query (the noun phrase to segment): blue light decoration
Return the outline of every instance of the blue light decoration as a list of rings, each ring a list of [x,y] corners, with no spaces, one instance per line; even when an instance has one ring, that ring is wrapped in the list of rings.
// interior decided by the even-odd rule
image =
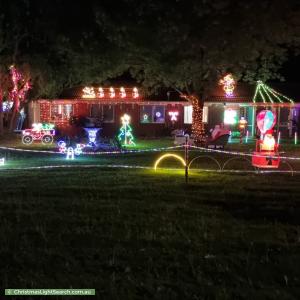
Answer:
[[[0,158],[0,166],[3,166],[5,163],[5,158]]]
[[[2,106],[2,108],[3,112],[7,112],[11,111],[11,110],[13,106],[13,101],[6,100],[8,101],[3,101]]]
[[[92,147],[96,146],[95,145],[95,143],[98,131],[102,128],[84,128],[84,129],[88,135],[89,142],[88,142],[87,146]]]

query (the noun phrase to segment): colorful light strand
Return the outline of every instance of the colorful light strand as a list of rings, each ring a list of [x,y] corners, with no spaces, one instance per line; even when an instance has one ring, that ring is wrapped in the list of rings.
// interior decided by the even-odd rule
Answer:
[[[118,136],[119,141],[123,143],[123,145],[135,145],[134,141],[134,137],[132,133],[132,129],[130,125],[130,117],[128,114],[124,114],[121,118],[122,126],[120,129],[120,132]]]
[[[223,77],[223,78],[219,80],[219,84],[222,85],[223,85],[223,89],[225,92],[226,97],[231,97],[233,96],[233,92],[235,88],[236,84],[236,81],[234,79],[232,74],[227,74],[227,75]]]
[[[282,94],[271,88],[267,85],[261,81],[257,81],[256,89],[254,94],[253,101],[255,103],[256,103],[258,99],[258,94],[264,103],[270,102],[271,103],[279,102],[280,103],[284,103],[286,100],[292,104],[294,104],[294,100]],[[268,98],[268,102],[267,100]]]

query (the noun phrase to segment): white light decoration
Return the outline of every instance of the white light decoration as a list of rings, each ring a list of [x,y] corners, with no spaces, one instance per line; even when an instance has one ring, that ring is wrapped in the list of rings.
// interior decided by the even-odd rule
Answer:
[[[5,158],[0,158],[0,166],[3,166],[5,163]]]
[[[169,113],[168,113],[170,117],[170,120],[175,122],[178,121],[179,112],[177,111],[169,111]]]
[[[121,87],[120,90],[120,96],[121,98],[125,98],[126,97],[126,93],[124,87]]]
[[[66,159],[69,160],[74,160],[74,149],[72,147],[68,147],[67,150]]]
[[[137,88],[135,87],[133,88],[132,97],[134,98],[138,98],[139,97],[139,93]]]
[[[162,112],[157,111],[155,114],[156,117],[159,118],[160,118],[162,114],[160,113]]]
[[[76,144],[76,148],[74,150],[74,154],[78,156],[81,154],[82,154],[82,148],[86,145],[82,144]]]
[[[226,109],[224,112],[224,124],[227,124],[232,125],[237,123],[237,111],[233,109]]]
[[[148,114],[144,114],[143,116],[143,120],[144,122],[148,122],[149,121],[149,117]]]
[[[115,91],[113,87],[110,87],[109,90],[109,97],[111,98],[115,98]]]
[[[104,98],[104,91],[102,87],[100,87],[98,88],[98,92],[97,96],[100,98]]]
[[[96,98],[96,96],[95,91],[93,87],[86,87],[81,91],[83,91],[82,98]]]

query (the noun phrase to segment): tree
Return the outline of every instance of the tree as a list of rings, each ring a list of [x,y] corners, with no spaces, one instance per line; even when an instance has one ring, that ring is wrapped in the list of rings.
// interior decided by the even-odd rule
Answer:
[[[292,1],[266,0],[249,2],[224,0],[206,1],[187,0],[169,1],[158,1],[150,0],[140,1],[124,0],[119,11],[109,14],[110,8],[106,8],[107,15],[98,17],[97,21],[99,25],[103,26],[108,36],[117,37],[117,44],[124,49],[124,58],[128,60],[129,69],[132,75],[145,86],[151,89],[164,85],[181,91],[193,103],[195,115],[194,128],[199,140],[203,132],[201,117],[203,104],[210,90],[226,72],[231,71],[237,79],[252,82],[256,80],[282,79],[278,71],[281,65],[287,58],[288,49],[299,47],[299,6],[296,0]]]

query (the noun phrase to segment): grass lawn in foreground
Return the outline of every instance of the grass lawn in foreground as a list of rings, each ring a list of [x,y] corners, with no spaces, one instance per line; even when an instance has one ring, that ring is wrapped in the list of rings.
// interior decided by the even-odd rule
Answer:
[[[0,253],[1,287],[9,288],[96,288],[96,299],[300,299],[300,243],[299,176],[275,175],[200,173],[192,173],[189,185],[184,184],[182,171],[146,170],[91,168],[85,169],[32,170],[31,171],[1,170],[0,175],[0,234],[1,242]]]

